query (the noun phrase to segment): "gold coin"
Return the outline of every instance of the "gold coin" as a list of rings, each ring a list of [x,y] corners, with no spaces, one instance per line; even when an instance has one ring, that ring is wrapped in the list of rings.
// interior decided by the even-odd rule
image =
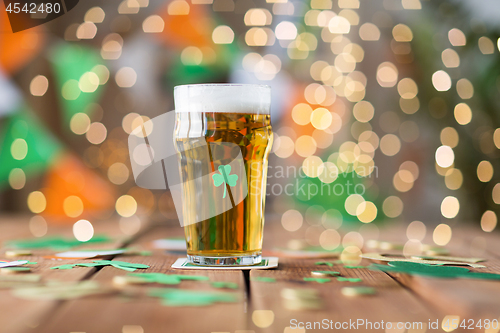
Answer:
[[[8,257],[29,256],[33,255],[32,254],[32,252],[28,250],[9,250],[5,252],[5,256]]]
[[[353,297],[367,295],[372,295],[376,293],[376,289],[372,287],[365,287],[359,286],[361,287],[342,287],[341,292],[344,296]]]

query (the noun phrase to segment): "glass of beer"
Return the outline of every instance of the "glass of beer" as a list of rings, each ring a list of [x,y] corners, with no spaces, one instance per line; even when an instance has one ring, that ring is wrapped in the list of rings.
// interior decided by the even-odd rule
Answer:
[[[194,264],[212,266],[224,266],[255,265],[261,263],[268,160],[273,140],[270,118],[271,91],[269,86],[238,84],[197,84],[177,86],[174,90],[176,121],[174,136],[174,146],[176,147],[180,171],[183,222],[186,239],[188,260]]]

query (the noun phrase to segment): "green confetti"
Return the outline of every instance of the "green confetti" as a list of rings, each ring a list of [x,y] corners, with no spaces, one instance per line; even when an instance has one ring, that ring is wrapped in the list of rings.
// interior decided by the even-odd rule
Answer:
[[[318,261],[320,262],[316,262],[315,265],[326,265],[330,267],[333,267],[333,263],[324,261]]]
[[[234,289],[238,289],[238,284],[234,282],[229,282],[220,281],[216,282],[212,282],[211,285],[215,288],[223,288]]]
[[[276,282],[276,279],[271,277],[253,277],[249,280],[259,282],[267,282],[272,283]]]
[[[25,264],[28,265],[36,265],[37,263],[38,262],[33,262],[29,261]]]
[[[415,275],[419,275],[437,278],[467,278],[493,280],[500,280],[500,274],[477,272],[470,272],[469,268],[461,267],[434,265],[419,263],[408,262],[390,261],[388,266],[379,264],[373,264],[369,266],[370,269],[375,270],[380,270],[386,272],[391,272]]]
[[[340,272],[334,271],[312,271],[312,273],[318,273],[332,275],[340,275]]]
[[[358,266],[354,265],[345,265],[344,268],[352,269],[356,269],[367,268],[367,266],[363,266],[359,265]]]
[[[138,269],[145,269],[150,267],[150,266],[142,264],[135,263],[131,263],[119,261],[101,260],[96,260],[91,263],[86,263],[70,264],[52,267],[50,269],[71,269],[75,267],[97,267],[112,266],[116,268],[132,272]]]
[[[3,268],[2,269],[2,270],[17,271],[30,271],[30,268],[26,267],[5,267]]]
[[[50,248],[56,250],[60,250],[67,249],[78,246],[88,244],[102,243],[111,241],[110,237],[103,235],[96,235],[90,240],[85,242],[81,242],[75,239],[68,238],[64,238],[59,236],[51,237],[46,237],[34,239],[22,240],[15,240],[7,242],[7,246],[11,246],[17,248],[23,249],[27,248],[31,249],[36,248]]]
[[[338,276],[337,281],[346,282],[360,282],[363,280],[359,278],[351,278],[339,277]]]
[[[188,280],[205,281],[210,279],[205,276],[183,275],[172,274],[154,273],[134,273],[127,275],[137,277],[142,279],[148,283],[157,283],[170,285],[174,285],[179,284],[183,280]]]
[[[149,295],[153,297],[157,297],[161,299],[161,303],[166,306],[180,307],[181,306],[207,306],[219,302],[225,303],[234,302],[238,300],[237,294],[233,293],[207,291],[174,289],[168,288],[156,289],[157,288],[149,290]]]
[[[309,281],[307,282],[311,281],[313,282],[324,283],[329,282],[332,280],[329,278],[316,278],[308,277],[304,277],[303,280],[305,281]]]

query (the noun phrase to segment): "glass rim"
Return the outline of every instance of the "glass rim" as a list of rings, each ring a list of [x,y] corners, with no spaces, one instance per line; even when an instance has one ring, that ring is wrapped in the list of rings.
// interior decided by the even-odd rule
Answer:
[[[250,87],[271,88],[271,86],[263,84],[255,84],[235,83],[203,83],[199,84],[186,84],[174,86],[174,90],[185,87],[225,87],[223,86],[230,87]]]

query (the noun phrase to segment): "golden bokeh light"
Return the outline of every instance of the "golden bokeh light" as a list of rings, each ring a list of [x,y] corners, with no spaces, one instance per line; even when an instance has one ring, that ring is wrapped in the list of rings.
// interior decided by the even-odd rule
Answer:
[[[322,248],[326,250],[333,250],[339,247],[341,241],[341,237],[339,233],[334,229],[328,229],[323,231],[320,235],[319,239],[319,243]]]
[[[38,191],[34,191],[29,194],[27,198],[27,203],[28,207],[32,213],[37,214],[38,214],[44,211],[46,207],[47,203],[45,196],[42,192]]]
[[[403,203],[401,199],[399,197],[395,196],[390,196],[384,200],[382,207],[384,213],[387,217],[394,218],[398,217],[402,213],[403,209]]]
[[[44,96],[48,89],[49,84],[48,80],[45,76],[41,75],[36,75],[32,80],[30,84],[30,93],[34,96]]]
[[[447,188],[451,190],[455,190],[459,189],[462,185],[463,181],[463,177],[462,173],[459,169],[453,168],[451,168],[446,171],[445,176],[445,184]]]
[[[338,178],[339,172],[338,167],[333,163],[328,161],[323,164],[323,167],[321,171],[318,176],[321,182],[329,184],[336,180]]]
[[[94,235],[94,229],[92,224],[87,220],[78,220],[73,226],[73,234],[76,239],[81,242],[86,242],[90,240],[91,240]]]
[[[457,81],[456,88],[457,92],[461,99],[469,99],[473,97],[474,93],[474,88],[472,84],[468,79],[463,78]]]
[[[410,240],[418,241],[422,241],[425,237],[426,233],[426,226],[423,222],[419,221],[412,221],[408,226],[406,232],[407,238]]]
[[[107,130],[103,123],[97,122],[93,122],[89,127],[85,134],[86,134],[86,137],[89,142],[96,145],[100,144],[105,140],[107,135]]]
[[[356,210],[356,215],[359,220],[360,221],[364,223],[369,223],[373,221],[374,221],[377,216],[378,211],[376,206],[373,202],[367,201],[365,201],[358,205],[358,206]]]
[[[377,41],[381,38],[380,37],[381,34],[379,29],[375,24],[371,23],[364,23],[359,29],[359,35],[362,40],[367,41]]]
[[[142,24],[143,31],[146,33],[159,33],[163,32],[165,25],[165,23],[163,19],[158,15],[151,15],[144,20]]]
[[[455,156],[453,151],[451,147],[443,145],[439,147],[436,151],[435,156],[436,163],[442,168],[447,168],[451,166],[454,162]]]
[[[190,8],[189,3],[183,0],[173,0],[175,1],[170,2],[167,9],[169,15],[188,15],[190,11]]]
[[[441,57],[443,64],[448,68],[455,68],[460,66],[460,58],[458,54],[454,49],[449,48],[447,49],[446,49],[442,52]]]
[[[381,87],[391,87],[395,86],[398,80],[398,72],[397,68],[393,63],[389,62],[383,62],[378,66],[377,73],[377,81]]]
[[[465,103],[460,103],[455,106],[454,111],[454,116],[457,122],[461,125],[464,125],[469,124],[472,118],[472,112],[469,106]]]
[[[109,168],[107,173],[109,181],[110,180],[113,184],[119,185],[123,184],[128,180],[129,176],[129,170],[125,164],[119,162],[112,164]]]
[[[73,79],[69,80],[63,84],[61,94],[64,99],[69,100],[75,100],[80,96],[81,92],[78,81]]]
[[[482,53],[486,55],[489,54],[493,54],[495,50],[495,46],[493,42],[490,38],[483,36],[479,38],[478,43],[479,48],[481,52]]]
[[[295,146],[294,142],[290,137],[286,136],[279,136],[279,139],[274,141],[276,142],[273,144],[279,147],[274,151],[275,155],[281,158],[287,158],[291,156],[294,152],[295,150]]]
[[[234,31],[229,26],[225,25],[220,25],[215,28],[212,34],[212,39],[215,44],[231,44],[234,40]]]
[[[64,199],[63,204],[63,210],[66,215],[66,216],[74,218],[79,216],[83,213],[84,209],[84,205],[83,202],[80,197],[72,195]]]
[[[359,101],[361,102],[356,103],[353,108],[353,115],[356,119],[357,121],[362,122],[368,122],[372,119],[374,115],[374,111],[375,111],[373,106],[370,102],[366,101]]]
[[[91,7],[85,14],[84,19],[85,22],[101,23],[104,21],[105,15],[105,14],[104,10],[100,7]]]
[[[393,28],[392,32],[393,38],[398,42],[408,42],[412,41],[413,37],[413,33],[409,27],[403,24],[398,24]]]
[[[420,1],[421,0],[402,0],[402,7],[407,10],[420,10],[422,9],[422,5]]]
[[[85,22],[81,24],[80,24],[78,28],[77,27],[76,37],[79,39],[92,39],[96,36],[97,32],[97,28],[95,24],[92,22]]]
[[[245,25],[250,26],[263,26],[270,25],[272,22],[272,15],[267,9],[261,8],[251,8],[245,13],[244,17],[244,21]]]
[[[460,30],[456,28],[452,28],[454,29],[449,30],[448,34],[448,38],[450,42],[453,46],[462,46],[466,45],[466,37],[464,33]]]
[[[477,174],[478,178],[481,182],[488,182],[492,179],[494,172],[493,166],[492,166],[491,162],[484,160],[478,164],[477,170]]]
[[[297,138],[297,139],[295,143],[295,150],[298,155],[302,157],[307,157],[312,155],[316,152],[317,148],[315,140],[310,136],[308,135],[304,135]]]
[[[324,130],[328,128],[332,123],[333,118],[331,112],[325,108],[316,108],[312,113],[310,117],[311,117],[311,124],[317,129]]]
[[[385,134],[380,140],[380,149],[384,155],[389,156],[393,156],[397,154],[400,151],[401,145],[400,139],[395,135],[393,134]]]
[[[328,26],[328,28],[331,33],[336,34],[348,34],[350,31],[351,26],[349,22],[345,17],[339,16],[335,16],[329,21]]]
[[[451,78],[448,73],[442,70],[437,70],[432,76],[432,83],[434,87],[437,91],[448,91],[451,87],[452,83]]]
[[[357,215],[358,206],[365,202],[365,200],[361,195],[357,194],[353,194],[349,196],[348,196],[344,203],[345,209],[347,213],[353,216]]]
[[[291,209],[282,214],[281,223],[284,229],[288,231],[293,232],[298,230],[302,227],[303,223],[303,218],[302,214],[298,211],[293,209]]]
[[[119,221],[119,227],[122,232],[123,233],[127,235],[133,235],[139,232],[142,226],[142,224],[141,220],[138,216],[134,215],[130,217],[121,217]]]
[[[115,206],[116,211],[120,216],[125,217],[129,217],[133,215],[137,212],[137,203],[135,199],[131,196],[129,195],[123,195],[117,199]]]
[[[90,126],[90,119],[87,114],[83,113],[76,113],[71,117],[70,124],[70,128],[72,132],[78,135],[82,135],[86,133],[89,130]]]
[[[444,246],[448,244],[451,239],[452,235],[452,230],[449,225],[445,224],[440,224],[434,229],[433,234],[433,239],[434,243],[440,246]]]
[[[305,158],[302,164],[302,169],[306,176],[313,178],[315,178],[319,176],[323,171],[324,165],[323,167],[323,162],[320,157],[316,156],[310,156],[306,158]]]
[[[297,36],[297,28],[294,23],[287,21],[282,21],[276,26],[275,31],[276,38],[280,40],[294,40]]]
[[[245,35],[245,41],[247,45],[252,46],[266,46],[274,44],[275,40],[274,32],[268,28],[263,28],[256,27],[249,29]],[[301,43],[304,44],[306,43]]]
[[[274,321],[275,316],[273,311],[271,310],[254,310],[252,314],[252,320],[255,325],[256,326],[260,328],[266,328],[272,325]]]
[[[137,80],[137,74],[133,68],[129,67],[121,67],[117,72],[115,76],[115,80],[117,85],[122,88],[129,88],[135,85],[135,84]]]
[[[48,230],[48,226],[46,221],[43,217],[39,215],[35,215],[30,219],[29,224],[29,229],[31,233],[34,237],[42,237],[46,235]]]
[[[452,127],[446,127],[441,131],[440,136],[440,140],[443,145],[448,146],[452,148],[454,148],[458,145],[459,141],[459,136],[457,131]]]
[[[443,200],[441,204],[441,214],[445,217],[450,219],[455,218],[457,214],[458,214],[460,209],[460,205],[459,201],[456,197],[452,196],[448,196],[443,199]]]
[[[401,98],[406,99],[411,99],[415,98],[418,92],[418,87],[414,80],[410,78],[402,78],[404,79],[400,80],[397,86],[398,93],[400,94]]]
[[[492,232],[495,228],[497,224],[497,217],[494,211],[488,210],[482,215],[481,220],[481,227],[483,231],[488,232]]]
[[[407,114],[413,114],[419,110],[420,106],[420,102],[418,98],[419,97],[415,97],[411,99],[406,99],[400,98],[400,102],[399,104],[402,111]]]
[[[22,160],[27,156],[29,147],[28,146],[25,140],[20,138],[18,138],[13,141],[11,145],[10,150],[12,157],[16,160]]]
[[[8,181],[11,188],[17,190],[21,189],[25,186],[26,182],[26,176],[23,170],[19,168],[14,168],[9,172]]]
[[[82,92],[87,93],[92,93],[96,91],[100,84],[100,80],[97,74],[93,72],[86,72],[80,77],[79,82],[79,88]]]

